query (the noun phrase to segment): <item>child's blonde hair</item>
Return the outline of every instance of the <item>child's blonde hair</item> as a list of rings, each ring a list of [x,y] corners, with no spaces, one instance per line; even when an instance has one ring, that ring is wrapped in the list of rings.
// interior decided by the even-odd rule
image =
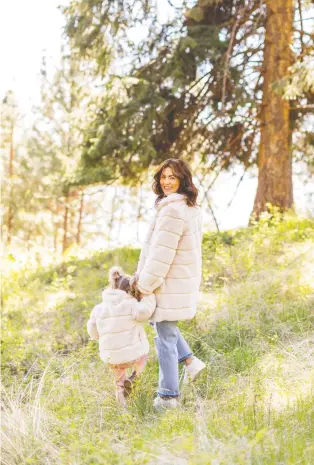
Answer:
[[[108,275],[109,279],[109,283],[113,289],[118,289],[127,292],[130,290],[130,278],[129,276],[124,274],[123,270],[119,267],[115,266],[115,267],[110,268]]]
[[[116,266],[109,269],[109,283],[113,289],[117,289],[122,290],[132,295],[139,301],[141,300],[141,294],[137,287],[138,280],[140,276],[136,273],[131,277],[125,274],[124,273],[121,267]]]

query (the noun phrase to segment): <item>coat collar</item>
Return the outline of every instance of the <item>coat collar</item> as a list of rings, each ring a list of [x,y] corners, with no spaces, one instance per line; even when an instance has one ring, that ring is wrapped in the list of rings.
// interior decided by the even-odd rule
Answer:
[[[122,290],[117,289],[107,288],[102,292],[102,296],[103,300],[111,301],[113,302],[117,302],[117,303],[127,298],[131,298],[133,297],[129,294]]]
[[[186,202],[186,196],[182,194],[176,193],[172,193],[165,197],[158,203],[156,207],[157,211],[158,211],[165,206],[168,205],[173,202],[182,202],[182,201]]]
[[[156,223],[158,215],[161,209],[167,205],[171,204],[173,202],[185,202],[186,204],[186,196],[182,194],[174,193],[165,197],[159,202],[155,208],[155,211],[149,226],[145,241],[148,244],[152,236]]]

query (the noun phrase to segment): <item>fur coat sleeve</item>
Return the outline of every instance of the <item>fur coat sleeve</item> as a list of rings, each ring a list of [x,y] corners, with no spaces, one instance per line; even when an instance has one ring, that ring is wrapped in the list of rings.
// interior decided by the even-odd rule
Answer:
[[[92,340],[98,340],[99,338],[99,336],[96,323],[96,317],[99,310],[101,306],[101,304],[95,306],[91,313],[90,317],[87,323],[87,330],[89,335]]]
[[[156,298],[154,294],[150,294],[143,297],[141,301],[137,302],[133,310],[132,309],[132,314],[133,318],[137,321],[144,321],[149,319],[153,314],[156,308]]]

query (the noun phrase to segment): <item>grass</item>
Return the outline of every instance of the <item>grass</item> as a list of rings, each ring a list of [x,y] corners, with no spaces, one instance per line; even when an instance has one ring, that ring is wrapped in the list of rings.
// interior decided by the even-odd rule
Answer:
[[[153,329],[147,326],[151,347],[150,360],[137,389],[130,399],[127,412],[115,404],[111,374],[99,359],[96,344],[87,338],[85,327],[90,310],[99,300],[101,291],[106,284],[108,266],[119,262],[131,273],[136,265],[139,251],[126,248],[97,254],[83,259],[72,257],[54,267],[21,270],[10,276],[4,285],[3,296],[5,304],[2,327],[2,445],[1,464],[6,465],[34,464],[83,465],[90,464],[155,465],[313,465],[314,450],[314,222],[290,217],[281,222],[276,214],[247,229],[220,234],[205,234],[203,246],[204,269],[203,295],[197,316],[192,322],[180,323],[180,327],[197,355],[207,362],[207,368],[195,384],[182,389],[181,406],[178,410],[161,413],[153,412],[152,403],[157,387],[158,365],[153,346]]]

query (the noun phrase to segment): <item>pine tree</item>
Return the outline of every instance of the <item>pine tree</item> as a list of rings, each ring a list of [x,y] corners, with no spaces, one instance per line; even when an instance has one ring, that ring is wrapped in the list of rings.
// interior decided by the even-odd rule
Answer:
[[[80,241],[83,207],[80,201],[81,194],[75,184],[82,137],[82,131],[86,118],[85,107],[88,96],[88,88],[81,72],[79,63],[64,55],[61,68],[57,70],[50,82],[46,75],[45,62],[43,62],[42,73],[42,105],[37,110],[38,117],[35,123],[33,141],[38,152],[49,159],[48,164],[50,172],[46,173],[50,189],[50,201],[49,206],[53,219],[53,223],[56,230],[54,234],[56,244],[59,231],[62,231],[62,249],[63,253],[74,241]],[[80,232],[74,231],[70,220],[74,209],[79,214],[78,224]]]
[[[20,117],[15,96],[12,91],[8,91],[3,100],[1,106],[1,138],[2,142],[1,146],[2,158],[2,166],[3,180],[6,180],[3,191],[6,210],[4,218],[4,222],[6,229],[6,235],[7,243],[10,244],[12,239],[14,225],[13,225],[16,209],[14,194],[14,190],[15,178],[14,179],[15,169],[16,144],[15,137],[16,127]]]
[[[284,210],[292,204],[291,135],[294,127],[289,120],[289,105],[275,89],[277,82],[289,77],[289,66],[308,53],[314,38],[293,25],[293,10],[291,2],[284,2],[287,9],[275,19],[269,14],[274,3],[275,12],[284,3],[254,0],[199,1],[187,10],[185,2],[175,8],[168,22],[161,24],[153,3],[142,2],[141,14],[134,19],[133,2],[123,2],[123,8],[119,8],[120,3],[94,0],[92,9],[88,0],[78,0],[66,12],[68,23],[67,33],[73,50],[98,67],[100,76],[105,76],[103,96],[99,98],[95,117],[84,140],[82,164],[91,179],[106,183],[110,178],[136,182],[140,171],[159,163],[170,156],[193,159],[195,152],[204,168],[217,174],[239,163],[246,169],[255,164],[262,166],[255,210],[258,215],[270,201]],[[275,165],[265,161],[271,141],[266,139],[269,132],[278,139],[278,125],[284,124],[283,137],[285,142],[277,159],[279,170],[283,169],[283,184],[269,196],[270,184],[274,185],[272,178]],[[130,40],[127,31],[139,23],[150,32],[142,41]],[[273,32],[272,25],[276,20],[278,24],[282,15],[286,21],[282,39]],[[129,63],[119,77],[113,74],[114,64],[128,58]],[[273,51],[275,47],[284,49],[284,57],[279,66],[273,58]],[[275,119],[269,117],[271,111],[270,100],[275,106],[278,121],[270,128]],[[287,53],[292,42],[295,47],[294,58]],[[269,37],[277,42],[271,46],[268,41]],[[101,60],[102,52],[111,59]],[[107,6],[109,13],[100,20]],[[278,189],[283,189],[285,195],[278,195]],[[105,45],[99,48],[102,39]]]
[[[290,46],[292,38],[293,11],[292,0],[275,0],[267,4],[267,12],[263,70],[263,95],[260,114],[261,122],[258,162],[259,173],[258,178],[258,187],[254,207],[254,212],[257,217],[263,212],[267,210],[267,204],[278,205],[282,211],[292,207],[293,202],[292,181],[292,158],[290,140],[289,101],[284,99],[272,88],[273,84],[287,76],[291,62]]]

